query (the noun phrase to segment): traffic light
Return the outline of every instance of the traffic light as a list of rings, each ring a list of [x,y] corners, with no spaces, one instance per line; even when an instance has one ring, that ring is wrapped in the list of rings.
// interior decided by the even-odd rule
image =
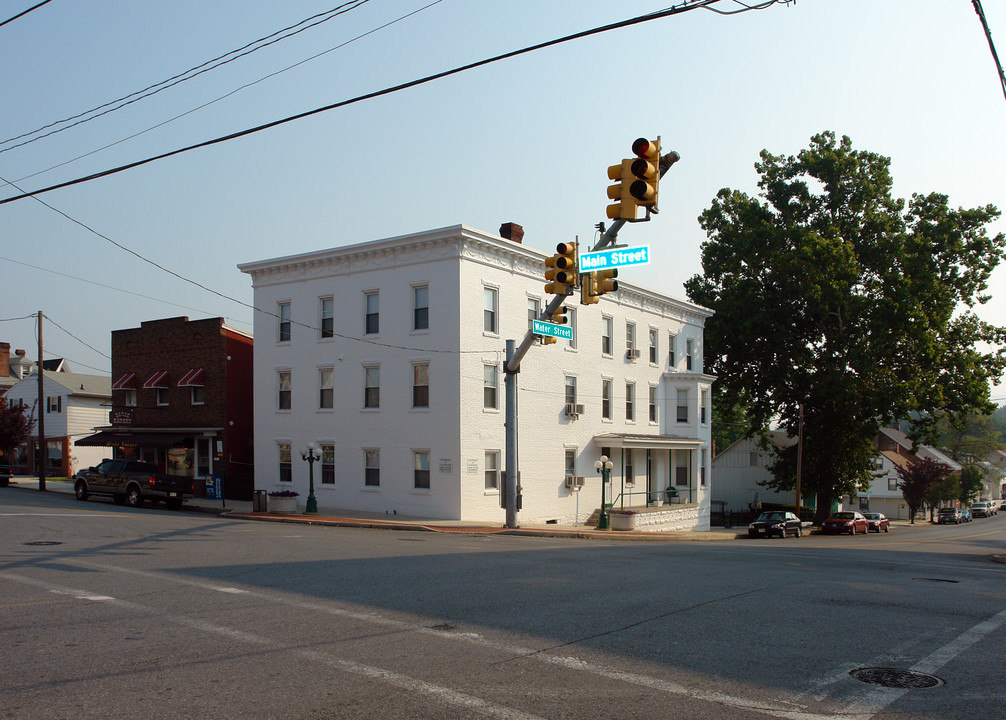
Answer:
[[[550,320],[553,324],[563,325],[568,324],[567,309],[565,305],[561,305],[552,313]]]
[[[623,159],[619,165],[608,166],[608,179],[620,181],[616,184],[608,186],[607,191],[608,198],[619,202],[607,206],[606,212],[608,219],[636,220],[637,208],[641,206],[655,211],[657,201],[660,171],[660,140],[651,141],[644,138],[638,138],[631,147],[636,159]]]
[[[577,249],[575,243],[558,243],[556,247],[557,254],[545,260],[545,279],[548,281],[545,286],[546,293],[562,295],[571,295],[577,280]]]
[[[581,304],[587,305],[590,304],[597,304],[599,300],[595,292],[595,277],[593,273],[584,273],[580,275],[581,285]]]
[[[607,293],[617,291],[619,286],[617,281],[618,269],[610,269],[595,272],[593,280],[593,287],[596,298]]]

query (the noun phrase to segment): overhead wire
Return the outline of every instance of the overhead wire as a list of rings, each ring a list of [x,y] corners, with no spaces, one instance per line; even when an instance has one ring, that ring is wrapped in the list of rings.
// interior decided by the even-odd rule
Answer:
[[[52,0],[41,0],[43,1],[1,22],[0,23],[0,27],[8,24],[49,3]]]
[[[1005,98],[1006,96],[1006,75],[1000,62],[991,36],[991,32],[986,19],[980,0],[972,0],[973,7],[978,15],[988,42],[989,47],[996,66],[998,76]]]

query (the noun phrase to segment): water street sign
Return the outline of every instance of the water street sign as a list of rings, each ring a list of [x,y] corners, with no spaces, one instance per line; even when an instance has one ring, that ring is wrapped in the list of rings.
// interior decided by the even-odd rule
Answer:
[[[532,332],[536,334],[549,336],[567,340],[573,339],[573,332],[572,328],[568,326],[555,324],[537,320],[534,320],[532,324]]]
[[[581,272],[592,272],[627,266],[649,264],[649,246],[642,246],[637,248],[616,248],[581,254],[579,260],[579,268]]]

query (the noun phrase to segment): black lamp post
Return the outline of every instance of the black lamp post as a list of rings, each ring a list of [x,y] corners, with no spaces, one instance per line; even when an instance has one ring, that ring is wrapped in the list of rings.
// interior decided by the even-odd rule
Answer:
[[[317,444],[312,441],[308,443],[307,448],[301,453],[302,459],[309,463],[309,493],[305,509],[305,514],[318,514],[317,501],[314,493],[313,464],[320,459],[319,450]]]
[[[595,470],[601,474],[602,481],[601,504],[601,511],[598,524],[598,529],[609,529],[609,523],[605,500],[605,488],[610,478],[610,474],[614,464],[609,460],[607,456],[602,455],[599,460],[594,463]]]

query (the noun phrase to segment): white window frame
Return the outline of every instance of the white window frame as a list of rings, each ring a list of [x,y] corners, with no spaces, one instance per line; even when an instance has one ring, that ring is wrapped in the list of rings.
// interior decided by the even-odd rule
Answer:
[[[366,410],[376,410],[380,409],[380,397],[381,379],[380,364],[368,364],[364,366],[364,399],[363,408]]]
[[[484,363],[483,388],[483,410],[499,410],[499,369],[497,365],[488,363]],[[488,397],[487,392],[492,390],[492,403],[488,403]],[[492,372],[491,382],[488,376],[490,368]]]
[[[425,331],[429,329],[429,284],[412,285],[413,312],[412,323],[412,330],[420,332]],[[421,305],[420,292],[425,295]],[[422,323],[420,320],[420,311],[424,311],[422,319]]]
[[[602,356],[613,356],[613,316],[602,316],[601,351]]]
[[[363,484],[365,489],[380,489],[380,448],[363,448],[364,458],[364,473]]]
[[[331,296],[319,297],[319,339],[330,339],[334,337],[334,298]]]
[[[494,287],[483,285],[483,332],[495,336],[499,336],[499,289]]]
[[[627,380],[626,385],[626,402],[625,406],[626,414],[625,418],[627,422],[635,422],[635,391],[636,383]]]
[[[280,301],[277,305],[278,327],[277,342],[282,343],[292,342],[292,310],[290,301]]]
[[[376,335],[380,333],[380,292],[377,290],[364,291],[364,335]]]
[[[613,379],[609,378],[602,378],[601,407],[601,416],[603,420],[612,420],[613,396]]]
[[[423,492],[427,492],[432,489],[431,482],[431,472],[430,468],[431,462],[429,449],[422,450],[413,450],[413,490]],[[423,473],[425,473],[425,486],[420,485],[423,479]],[[421,466],[425,457],[425,469]]]
[[[429,373],[430,367],[429,362],[423,361],[421,362],[414,362],[411,364],[412,378],[412,394],[411,407],[414,409],[428,409],[430,406],[430,396]],[[417,389],[425,387],[425,392],[426,396],[424,404],[417,404]],[[425,383],[419,383],[420,368],[425,368]]]
[[[649,352],[648,360],[650,364],[655,365],[658,363],[658,330],[655,328],[649,328],[649,341],[648,354]]]
[[[288,411],[292,409],[292,371],[289,369],[277,369],[277,404],[276,409],[279,411]],[[284,400],[286,405],[284,408]]]
[[[485,492],[492,494],[498,494],[500,490],[501,474],[500,462],[501,454],[500,450],[484,450],[484,468]],[[492,459],[492,467],[490,467],[490,459]]]
[[[321,472],[320,477],[320,484],[325,487],[330,487],[334,486],[336,482],[335,471],[335,444],[331,443],[321,442],[319,451]],[[329,476],[332,479],[328,480]]]
[[[334,368],[331,366],[318,367],[318,380],[319,384],[318,407],[319,410],[334,410]]]

